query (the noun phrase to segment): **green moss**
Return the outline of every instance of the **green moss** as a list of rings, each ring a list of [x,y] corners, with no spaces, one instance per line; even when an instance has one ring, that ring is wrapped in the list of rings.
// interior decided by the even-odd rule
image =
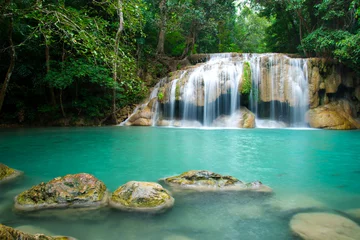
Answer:
[[[248,94],[250,93],[252,88],[251,73],[251,68],[249,62],[244,62],[243,68],[242,83],[240,84],[240,88],[239,90],[240,94]]]
[[[169,194],[165,191],[167,190],[162,190],[156,191],[153,196],[149,197],[135,197],[134,198],[133,193],[135,189],[129,188],[125,190],[125,189],[121,187],[115,191],[111,197],[111,201],[122,204],[122,205],[130,207],[138,207],[147,208],[156,207],[165,203],[166,201],[167,200],[171,198]]]
[[[163,100],[164,97],[164,93],[163,92],[159,92],[158,95],[158,99],[159,101]]]
[[[180,86],[177,82],[175,92],[175,98],[176,100],[180,100]]]
[[[0,163],[0,180],[4,179],[4,178],[9,176],[15,173],[15,170],[5,165]]]

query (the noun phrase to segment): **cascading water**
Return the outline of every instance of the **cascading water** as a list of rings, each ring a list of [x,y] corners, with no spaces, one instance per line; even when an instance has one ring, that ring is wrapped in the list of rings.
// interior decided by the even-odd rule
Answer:
[[[305,114],[308,108],[309,101],[308,92],[308,82],[307,59],[291,58],[282,54],[212,54],[207,62],[173,73],[171,77],[161,80],[152,92],[148,102],[142,108],[152,108],[151,125],[193,127],[253,127],[256,121],[256,127],[306,127],[305,120]],[[248,124],[252,120],[254,124]]]

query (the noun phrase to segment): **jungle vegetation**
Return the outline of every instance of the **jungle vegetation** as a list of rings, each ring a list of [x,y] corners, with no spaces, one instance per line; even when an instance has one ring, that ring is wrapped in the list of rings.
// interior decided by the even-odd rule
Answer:
[[[71,124],[79,119],[86,119],[91,124],[116,123],[120,110],[127,106],[141,101],[159,78],[165,76],[175,66],[170,66],[170,62],[180,61],[192,54],[201,53],[230,52],[248,52],[252,53],[273,52],[293,53],[306,57],[324,57],[334,59],[358,72],[360,71],[360,16],[359,0],[244,0],[240,1],[224,0],[72,0],[0,0],[0,123],[14,123],[43,124],[66,118]]]

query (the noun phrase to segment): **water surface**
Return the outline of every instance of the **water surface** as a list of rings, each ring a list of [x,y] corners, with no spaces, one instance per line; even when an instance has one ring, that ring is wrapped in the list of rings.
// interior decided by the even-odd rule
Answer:
[[[199,129],[105,127],[101,128],[57,128],[35,129],[10,129],[0,130],[0,162],[25,172],[24,177],[13,183],[0,186],[0,222],[13,227],[24,225],[35,225],[56,234],[70,235],[79,239],[93,240],[104,239],[275,239],[292,239],[288,225],[292,216],[298,212],[319,211],[335,211],[341,214],[347,209],[360,208],[360,131],[334,131],[312,130],[266,129],[237,130],[233,129]],[[24,215],[12,211],[13,197],[21,191],[41,182],[71,173],[87,172],[93,174],[104,182],[111,191],[130,180],[147,181],[156,181],[160,178],[181,173],[193,169],[203,169],[234,176],[246,182],[258,180],[273,188],[274,194],[270,195],[235,193],[210,193],[172,192],[176,200],[173,209],[160,215],[125,213],[115,210],[104,209],[88,213],[70,212],[59,214]]]

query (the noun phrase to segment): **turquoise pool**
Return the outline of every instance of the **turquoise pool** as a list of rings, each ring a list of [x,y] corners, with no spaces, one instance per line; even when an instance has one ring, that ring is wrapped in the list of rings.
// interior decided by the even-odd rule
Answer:
[[[289,227],[289,221],[293,215],[300,212],[319,211],[341,212],[353,208],[360,208],[360,131],[339,131],[276,129],[249,129],[245,130],[225,129],[192,129],[133,127],[101,127],[97,128],[50,128],[28,129],[0,129],[0,162],[25,172],[22,178],[12,183],[0,185],[0,222],[13,227],[28,225],[39,227],[57,235],[68,235],[81,239],[91,240],[106,239],[164,239],[168,240],[205,239],[292,239]],[[71,173],[87,172],[92,174],[103,181],[111,191],[130,180],[147,181],[156,181],[160,178],[181,173],[192,169],[202,169],[232,175],[246,182],[258,180],[273,188],[275,194],[267,195],[228,192],[211,193],[173,192],[175,203],[174,209],[160,215],[129,213],[106,209],[85,213],[65,212],[61,214],[46,213],[39,215],[24,215],[12,211],[13,197],[22,191],[40,182]]]

